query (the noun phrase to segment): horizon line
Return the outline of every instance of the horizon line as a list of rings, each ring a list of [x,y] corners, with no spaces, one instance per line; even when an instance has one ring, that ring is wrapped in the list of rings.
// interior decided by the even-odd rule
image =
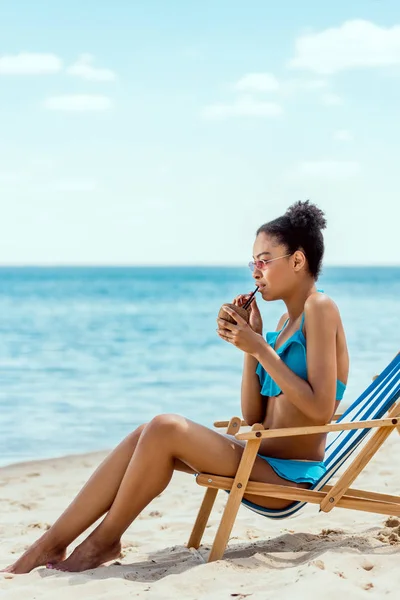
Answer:
[[[248,268],[246,264],[202,263],[167,263],[163,264],[151,263],[63,263],[0,263],[0,269],[17,268],[158,268],[156,269],[177,267],[206,268]],[[387,268],[400,267],[400,263],[349,263],[345,264],[335,263],[331,263],[323,265],[322,270],[325,268],[361,268],[380,267]]]

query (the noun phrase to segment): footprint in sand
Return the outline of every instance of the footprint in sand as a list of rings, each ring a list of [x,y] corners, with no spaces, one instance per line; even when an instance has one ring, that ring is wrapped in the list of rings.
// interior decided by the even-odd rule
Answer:
[[[367,571],[371,571],[374,567],[374,564],[367,560],[364,560],[362,564],[361,565],[362,568]]]

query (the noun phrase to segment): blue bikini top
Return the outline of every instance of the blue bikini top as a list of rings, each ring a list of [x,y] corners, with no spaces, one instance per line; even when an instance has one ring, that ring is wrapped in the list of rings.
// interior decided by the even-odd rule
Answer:
[[[303,330],[305,316],[303,312],[300,328],[277,349],[276,353],[289,368],[300,377],[307,381],[307,370],[306,341]],[[255,370],[260,382],[262,395],[270,397],[277,396],[283,392],[259,362]],[[287,319],[282,328],[278,331],[266,333],[266,342],[275,350],[276,340],[285,327],[289,320]],[[346,386],[343,382],[337,379],[336,392],[336,400],[339,401],[343,398]]]

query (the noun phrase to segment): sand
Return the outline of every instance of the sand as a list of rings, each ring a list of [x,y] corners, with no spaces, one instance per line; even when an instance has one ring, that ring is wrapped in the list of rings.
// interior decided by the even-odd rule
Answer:
[[[227,495],[220,492],[200,549],[196,551],[185,546],[204,491],[195,481],[193,476],[177,473],[166,491],[149,506],[127,531],[123,539],[123,557],[98,569],[81,573],[62,573],[41,567],[26,575],[0,574],[0,598],[19,600],[103,599],[144,598],[150,600],[175,598],[224,600],[233,598],[254,600],[315,598],[322,595],[325,600],[342,598],[346,594],[348,599],[375,598],[400,599],[400,519],[336,508],[328,515],[319,512],[316,506],[308,506],[301,514],[282,521],[272,521],[241,507],[224,560],[209,564],[205,562]],[[107,453],[96,453],[13,465],[0,470],[0,568],[10,565],[58,516]],[[397,459],[400,437],[394,433],[357,481],[355,487],[394,494],[400,494],[400,463]]]

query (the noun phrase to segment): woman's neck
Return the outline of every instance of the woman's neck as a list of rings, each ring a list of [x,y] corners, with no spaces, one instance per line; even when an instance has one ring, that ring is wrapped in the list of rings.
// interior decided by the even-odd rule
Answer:
[[[303,284],[295,290],[292,295],[282,298],[286,306],[289,318],[289,323],[295,322],[304,311],[304,305],[308,297],[313,293],[317,292],[315,280],[305,280]]]

